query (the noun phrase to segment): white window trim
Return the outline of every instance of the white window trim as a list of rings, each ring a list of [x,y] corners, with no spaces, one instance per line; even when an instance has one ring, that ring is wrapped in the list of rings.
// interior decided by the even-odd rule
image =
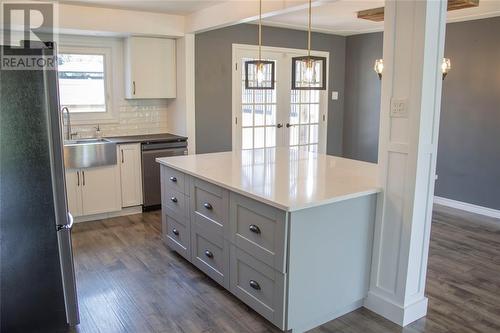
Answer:
[[[239,116],[241,111],[240,106],[241,101],[235,97],[239,94],[239,90],[241,86],[241,66],[235,69],[235,64],[239,62],[238,55],[239,51],[253,51],[256,55],[258,50],[258,45],[241,44],[233,43],[232,46],[232,127],[232,150],[235,151],[240,149],[241,145],[241,121]],[[311,55],[326,57],[326,74],[326,94],[321,94],[321,102],[324,106],[320,110],[320,119],[322,118],[324,128],[324,132],[320,139],[318,150],[319,153],[326,154],[327,149],[328,133],[329,83],[329,66],[330,52],[311,50]],[[307,50],[290,48],[262,46],[262,52],[269,51],[287,54],[295,56],[307,54]]]
[[[114,123],[118,123],[118,115],[113,105],[113,86],[112,59],[113,53],[111,47],[89,46],[60,45],[58,53],[90,54],[104,55],[104,75],[105,81],[104,85],[105,91],[106,112],[87,112],[71,113],[71,120],[72,124],[79,125]]]

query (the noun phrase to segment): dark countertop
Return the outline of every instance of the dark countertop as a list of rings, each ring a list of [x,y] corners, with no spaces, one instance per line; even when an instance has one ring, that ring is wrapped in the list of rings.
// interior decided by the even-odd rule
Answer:
[[[159,134],[155,134],[135,135],[128,136],[108,137],[105,138],[117,144],[133,143],[154,142],[162,141],[163,142],[172,142],[187,141],[187,137],[180,136],[168,133],[163,133]]]

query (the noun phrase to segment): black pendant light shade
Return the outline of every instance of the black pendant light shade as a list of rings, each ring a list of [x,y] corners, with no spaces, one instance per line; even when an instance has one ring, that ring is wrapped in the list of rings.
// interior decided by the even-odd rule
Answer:
[[[245,89],[275,89],[275,62],[273,61],[257,60],[245,61]]]
[[[307,55],[309,56],[292,57],[292,90],[326,90],[326,57],[313,56]]]
[[[262,0],[259,0],[259,15],[258,38],[259,45],[258,52],[258,60],[245,61],[245,89],[271,89],[271,90],[275,88],[275,61],[270,61],[262,60],[261,52],[262,44]]]
[[[292,90],[326,90],[326,57],[312,56],[311,53],[311,31],[312,1],[309,0],[308,21],[308,35],[307,54],[306,56],[294,57],[292,59]]]

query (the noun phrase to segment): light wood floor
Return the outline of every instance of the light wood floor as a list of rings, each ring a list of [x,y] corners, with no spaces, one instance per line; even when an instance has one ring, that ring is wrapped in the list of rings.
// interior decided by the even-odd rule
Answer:
[[[214,332],[279,332],[273,326],[178,255],[168,249],[160,239],[160,212],[148,213],[78,224],[74,227],[73,240],[81,323],[73,332],[141,332]],[[429,308],[427,317],[411,324],[404,329],[365,309],[360,309],[310,331],[315,333],[326,332],[358,333],[429,332],[500,332],[500,223],[473,215],[467,215],[451,210],[440,209],[434,213],[430,247],[427,292],[429,299]]]

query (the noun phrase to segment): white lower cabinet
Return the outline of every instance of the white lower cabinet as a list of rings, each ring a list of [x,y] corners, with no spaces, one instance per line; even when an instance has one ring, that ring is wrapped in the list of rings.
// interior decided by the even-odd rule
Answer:
[[[78,169],[67,169],[65,177],[66,179],[66,185],[67,199],[68,209],[71,214],[75,217],[83,215],[82,203],[81,188],[80,177],[81,171]]]
[[[118,146],[121,181],[121,189],[122,207],[128,207],[141,205],[143,203],[142,190],[141,156],[141,143],[136,143],[134,144],[122,144]]]
[[[89,215],[117,211],[121,209],[121,195],[119,170],[116,164],[111,166],[107,166],[84,169],[80,169],[66,170],[66,184],[68,204],[69,211],[75,216]]]

